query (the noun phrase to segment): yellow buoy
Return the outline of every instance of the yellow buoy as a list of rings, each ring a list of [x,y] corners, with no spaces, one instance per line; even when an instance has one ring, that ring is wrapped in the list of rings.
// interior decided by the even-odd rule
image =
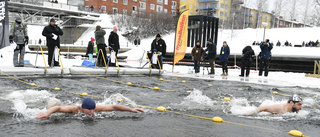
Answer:
[[[84,93],[86,92],[82,93],[81,95],[86,96],[88,96],[88,93]]]
[[[158,109],[156,110],[161,111],[166,111],[166,108],[162,106],[160,106],[156,108]]]
[[[280,94],[276,91],[272,92],[275,94]]]
[[[118,102],[123,102],[123,99],[119,98],[121,99],[118,99]]]
[[[220,117],[216,117],[212,118],[212,121],[215,122],[219,123],[223,122],[223,119]]]
[[[187,91],[187,93],[191,93],[193,91]]]
[[[242,88],[238,88],[238,90],[244,90]]]
[[[232,100],[228,97],[224,97],[223,100],[230,101]]]
[[[59,91],[61,89],[57,87],[53,89],[56,91]]]
[[[134,85],[130,82],[128,82],[127,85]]]
[[[154,87],[154,90],[160,90],[160,88],[158,87]]]
[[[162,81],[165,79],[161,78],[158,80]]]
[[[185,79],[184,81],[183,79],[182,83],[186,83]]]
[[[212,84],[208,84],[208,86],[212,86]]]
[[[37,85],[34,83],[29,84],[34,87]]]
[[[303,133],[297,130],[290,130],[292,131],[288,132],[290,135],[299,137],[303,137]]]

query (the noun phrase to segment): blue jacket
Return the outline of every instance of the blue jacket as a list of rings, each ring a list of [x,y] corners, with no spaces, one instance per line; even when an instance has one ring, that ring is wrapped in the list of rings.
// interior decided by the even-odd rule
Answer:
[[[210,42],[213,44],[207,44],[207,48],[206,51],[208,51],[208,58],[210,59],[214,59],[215,61],[216,57],[216,44],[213,43],[212,40]]]
[[[230,50],[228,46],[228,45],[224,48],[222,45],[220,52],[220,61],[223,62],[227,62],[228,60],[228,58],[230,54]]]
[[[263,43],[260,45],[261,53],[261,59],[270,59],[271,53],[272,47],[273,49],[273,44],[269,43],[267,44]]]

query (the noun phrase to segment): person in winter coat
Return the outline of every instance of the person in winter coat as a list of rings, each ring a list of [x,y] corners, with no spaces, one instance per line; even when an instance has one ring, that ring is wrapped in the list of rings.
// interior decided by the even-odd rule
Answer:
[[[228,46],[226,41],[224,41],[220,51],[220,60],[222,64],[222,69],[223,73],[222,76],[228,76],[228,71],[227,64],[230,53],[230,50]]]
[[[46,37],[47,44],[48,50],[48,63],[50,67],[55,66],[60,66],[59,63],[59,59],[57,58],[55,59],[54,57],[54,62],[52,66],[53,55],[56,45],[60,50],[60,36],[63,35],[63,32],[60,27],[56,25],[56,21],[53,19],[51,19],[50,22],[50,24],[43,29],[42,35]]]
[[[95,34],[95,38],[98,49],[98,66],[101,67],[105,67],[106,64],[105,63],[103,59],[103,55],[104,57],[106,62],[108,61],[105,47],[106,47],[104,35],[107,33],[103,30],[102,29],[100,25],[97,25],[96,28]]]
[[[191,54],[192,56],[192,60],[194,61],[194,65],[195,73],[199,73],[200,69],[200,59],[201,61],[203,57],[202,56],[204,52],[203,48],[201,46],[199,40],[198,42],[197,40],[196,45],[192,50]]]
[[[265,76],[267,77],[268,76],[269,66],[270,59],[271,55],[271,51],[273,47],[273,42],[269,43],[269,39],[266,39],[265,42],[263,42],[260,46],[261,51],[261,55],[260,59],[261,58],[259,70],[259,76],[262,76],[263,70],[263,68],[265,72],[264,75]]]
[[[279,40],[278,41],[276,45],[277,46],[281,46],[281,44]]]
[[[216,57],[216,44],[212,42],[214,41],[210,38],[207,42],[207,49],[204,51],[208,51],[208,53],[207,57],[208,57],[211,69],[210,73],[208,74],[215,74],[214,67],[214,65]]]
[[[151,44],[151,52],[157,52],[158,57],[160,64],[161,68],[163,68],[163,56],[165,56],[166,52],[166,44],[164,40],[162,39],[160,34],[157,34],[156,37]],[[160,69],[159,68],[159,65],[157,63],[156,68]]]
[[[284,45],[286,46],[289,46],[289,43],[287,39]]]
[[[114,25],[113,30],[110,34],[108,40],[109,47],[110,53],[110,54],[114,54],[111,52],[114,51],[116,55],[116,58],[119,50],[120,50],[119,39],[119,37],[117,33],[117,27],[115,26]],[[110,66],[115,66],[115,63],[111,63]]]
[[[91,41],[89,41],[86,54],[87,55],[89,56],[89,61],[92,62],[93,56],[94,43],[95,39],[91,37]]]
[[[244,77],[244,72],[246,69],[246,77],[248,77],[250,73],[250,66],[253,61],[253,58],[255,54],[254,51],[251,46],[246,46],[242,51],[242,59],[241,74],[238,76],[243,77]]]
[[[15,49],[14,50],[13,63],[14,61],[14,67],[24,67],[24,61],[25,47],[28,43],[29,38],[27,34],[27,26],[23,24],[21,19],[20,17],[16,17],[15,21],[11,26],[10,31],[9,42],[11,43],[15,42],[17,45]],[[19,61],[18,58],[19,54],[20,56]]]

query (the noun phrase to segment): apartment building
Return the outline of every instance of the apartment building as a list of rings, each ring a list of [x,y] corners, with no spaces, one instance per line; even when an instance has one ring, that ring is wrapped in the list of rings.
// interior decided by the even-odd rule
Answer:
[[[174,16],[177,15],[179,3],[181,1],[177,0],[84,0],[85,6],[87,10],[91,10],[91,7],[94,7],[94,9],[99,9],[99,12],[111,14],[119,14],[130,15],[134,15],[138,14],[142,16],[149,17],[153,15],[153,14],[162,13],[166,13]]]

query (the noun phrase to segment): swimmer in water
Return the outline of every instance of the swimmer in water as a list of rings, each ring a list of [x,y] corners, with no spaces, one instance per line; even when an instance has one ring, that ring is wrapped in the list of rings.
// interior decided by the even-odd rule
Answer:
[[[144,111],[138,108],[130,108],[125,106],[119,105],[100,106],[96,106],[96,105],[95,101],[91,98],[90,99],[89,97],[84,99],[81,106],[54,106],[45,112],[40,113],[35,116],[39,119],[44,120],[48,118],[51,114],[56,112],[73,113],[77,113],[82,112],[86,114],[92,115],[95,113],[93,112],[110,111],[127,111],[136,113],[140,112],[144,112]]]
[[[303,101],[301,97],[296,94],[294,94],[294,95],[290,97],[287,103],[283,104],[278,104],[265,106],[261,106],[259,107],[255,110],[254,111],[247,114],[244,115],[252,115],[256,113],[264,111],[269,112],[273,114],[278,114],[290,112],[294,112],[298,113],[302,108]]]

